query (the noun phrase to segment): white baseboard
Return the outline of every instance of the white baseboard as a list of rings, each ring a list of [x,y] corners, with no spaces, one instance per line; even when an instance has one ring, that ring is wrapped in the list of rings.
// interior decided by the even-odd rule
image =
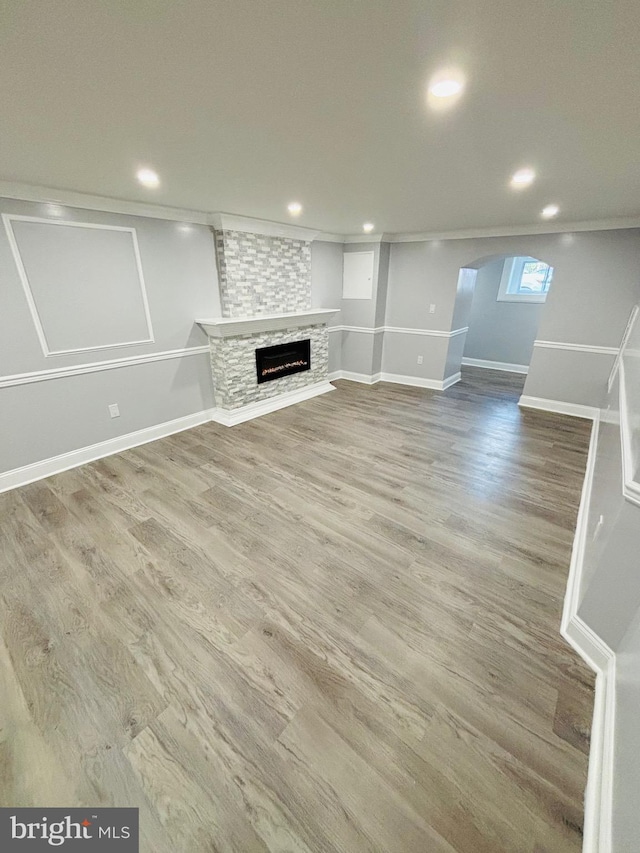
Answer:
[[[452,386],[460,381],[462,377],[461,372],[457,372],[457,373],[445,378],[443,381],[443,386],[442,390],[445,390]]]
[[[519,400],[519,406],[529,408],[594,420],[599,416],[600,408],[566,402],[522,395]]]
[[[251,403],[233,410],[226,410],[219,408],[214,409],[210,414],[210,419],[225,426],[233,426],[278,410],[328,392],[336,390],[327,379],[307,387],[284,393],[272,398],[262,401]]]
[[[231,426],[336,389],[327,381],[323,381],[302,389],[286,393],[265,401],[248,405],[236,410],[228,412],[219,409],[205,410],[110,439],[15,469],[0,474],[0,493],[4,492],[79,466],[211,421]]]
[[[481,359],[468,358],[464,357],[462,359],[462,365],[472,366],[481,368],[505,371],[523,374],[527,374],[529,369],[529,365],[510,363],[506,363]]]
[[[332,381],[339,379],[344,379],[370,385],[375,384],[380,381],[435,390],[445,390],[461,380],[461,373],[459,372],[443,380],[435,380],[424,378],[383,372],[371,375],[356,373],[349,371],[339,370],[334,372],[329,375],[329,380]]]
[[[382,381],[410,386],[442,391],[459,381],[461,377],[460,373],[455,374],[443,380],[437,380],[413,376],[388,373],[383,372],[380,376]]]
[[[596,673],[596,686],[591,734],[588,776],[585,794],[585,809],[583,853],[612,853],[612,811],[615,722],[615,683],[616,661],[615,654],[609,647],[578,615],[591,494],[595,467],[599,420],[596,415],[593,425],[587,463],[575,533],[561,625],[561,634]]]
[[[377,383],[380,379],[380,373],[371,375],[354,372],[350,371],[338,370],[329,375],[330,382],[337,379],[343,379],[369,385]]]
[[[597,642],[593,642],[584,623],[576,621],[578,608],[580,601],[582,576],[589,510],[595,466],[600,421],[596,417],[592,427],[585,474],[581,494],[563,608],[561,624],[561,632],[569,642],[582,655],[589,654],[588,664],[595,670],[603,668],[608,657],[606,653],[601,655]]]
[[[0,492],[7,491],[119,452],[138,446],[199,425],[211,420],[211,410],[205,410],[190,415],[149,427],[47,459],[0,474]]]

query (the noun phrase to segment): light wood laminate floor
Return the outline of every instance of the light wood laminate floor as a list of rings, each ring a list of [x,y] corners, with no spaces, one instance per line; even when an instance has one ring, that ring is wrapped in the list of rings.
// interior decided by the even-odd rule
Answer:
[[[0,806],[139,806],[143,853],[377,851],[388,853],[549,853],[579,851],[593,685],[591,674],[559,637],[559,623],[590,430],[587,421],[517,409],[523,377],[469,368],[460,384],[443,393],[385,384],[369,387],[340,381],[337,391],[231,429],[212,423],[0,495]]]

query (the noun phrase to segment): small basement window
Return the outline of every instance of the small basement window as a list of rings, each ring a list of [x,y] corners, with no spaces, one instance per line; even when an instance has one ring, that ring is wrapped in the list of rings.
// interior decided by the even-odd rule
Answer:
[[[519,256],[505,259],[498,295],[497,301],[527,302],[539,303],[545,301],[553,276],[553,267],[532,257],[524,256]]]

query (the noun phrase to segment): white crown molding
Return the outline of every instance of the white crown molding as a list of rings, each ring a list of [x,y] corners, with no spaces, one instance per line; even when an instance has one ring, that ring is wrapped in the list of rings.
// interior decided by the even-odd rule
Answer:
[[[262,401],[251,403],[233,410],[227,410],[219,408],[212,410],[210,419],[225,426],[230,427],[264,415],[328,392],[336,390],[327,379],[297,390],[290,391]]]
[[[4,388],[92,373],[161,361],[209,353],[209,345],[199,346],[134,356],[97,362],[11,375],[0,377],[0,388]]]
[[[443,231],[385,234],[384,240],[391,243],[414,242],[425,242],[439,240],[449,240],[517,236],[527,236],[588,231],[631,229],[640,228],[640,217],[623,217],[600,220],[535,224],[524,226],[499,226],[488,228],[466,229],[451,231]]]
[[[316,240],[340,243],[418,242],[543,234],[640,228],[640,217],[626,217],[597,220],[532,224],[525,226],[499,226],[484,228],[443,231],[384,233],[378,234],[342,235],[299,226],[231,214],[193,210],[129,200],[19,182],[0,181],[0,197],[39,203],[50,203],[82,209],[196,224],[211,225],[217,228],[232,227],[219,225],[223,218],[234,223],[233,230],[237,230],[269,236],[281,236],[308,241]]]
[[[199,412],[120,436],[6,472],[0,474],[0,493],[4,492],[105,457],[167,436],[194,427],[212,420],[212,410],[204,410]]]
[[[462,357],[462,365],[471,366],[485,369],[489,369],[522,374],[528,374],[529,369],[528,365],[512,363],[506,363],[488,360]]]
[[[577,417],[591,420],[595,420],[599,415],[599,409],[595,407],[524,395],[521,395],[518,405],[524,408],[528,408]]]
[[[319,242],[331,242],[343,244],[345,243],[345,239],[344,235],[336,234],[325,232],[319,231],[318,236],[314,239]]]
[[[209,215],[209,224],[218,230],[227,231],[233,231],[294,239],[309,242],[316,240],[321,232],[315,229],[283,223],[224,213],[214,213]]]
[[[541,340],[534,340],[534,347],[552,349],[565,350],[615,356],[619,353],[619,347],[609,347],[561,342]]]
[[[347,235],[342,238],[342,242],[346,244],[371,243],[375,244],[388,241],[387,235],[383,234],[366,234],[364,233],[360,235]]]
[[[83,193],[69,190],[51,188],[14,182],[0,181],[0,197],[4,198],[45,204],[50,203],[81,209],[137,216],[196,224],[209,225],[209,215],[205,212],[152,204]]]

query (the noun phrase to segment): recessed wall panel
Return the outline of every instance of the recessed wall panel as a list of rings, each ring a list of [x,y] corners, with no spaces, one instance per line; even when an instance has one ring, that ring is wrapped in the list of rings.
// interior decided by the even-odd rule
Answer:
[[[104,349],[154,341],[135,230],[130,228],[63,222],[5,215],[4,220],[25,293],[44,353],[50,355]]]

